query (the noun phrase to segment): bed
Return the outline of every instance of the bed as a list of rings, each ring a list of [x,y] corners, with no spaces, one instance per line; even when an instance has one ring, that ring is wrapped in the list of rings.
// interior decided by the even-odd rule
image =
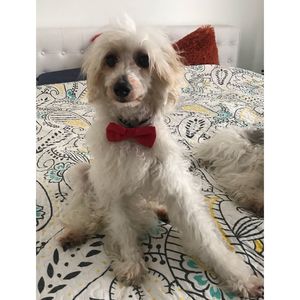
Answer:
[[[100,233],[94,236],[81,246],[67,250],[58,245],[57,238],[63,229],[59,221],[59,217],[72,187],[68,179],[68,173],[75,164],[82,162],[89,162],[90,157],[84,136],[94,117],[94,110],[86,101],[87,90],[85,81],[72,82],[37,86],[37,118],[36,122],[37,142],[37,183],[36,223],[37,235],[36,247],[37,261],[37,300],[65,299],[85,299],[89,300],[112,299],[240,299],[235,294],[223,290],[219,285],[217,277],[200,261],[188,256],[182,246],[180,234],[175,227],[162,222],[142,238],[144,256],[149,269],[145,282],[139,287],[125,287],[116,280],[110,266],[110,261],[103,249],[106,237]],[[193,146],[213,136],[217,128],[232,126],[245,127],[251,125],[258,127],[263,127],[263,76],[237,67],[223,67],[215,65],[186,66],[185,73],[186,84],[182,89],[181,96],[174,112],[167,115],[165,121],[175,139],[185,148],[190,164],[190,171],[202,182],[205,199],[211,215],[225,242],[232,251],[236,251],[252,269],[254,273],[263,276],[263,259],[264,253],[263,230],[263,220],[249,212],[234,204],[193,156],[192,151]]]
[[[102,248],[106,238],[100,232],[81,246],[67,250],[58,245],[57,239],[64,229],[59,221],[61,211],[68,202],[67,197],[72,188],[67,176],[73,165],[82,162],[89,162],[90,156],[85,140],[85,134],[94,117],[94,110],[87,102],[87,92],[86,83],[77,70],[81,64],[83,54],[92,36],[104,29],[100,28],[38,28],[37,33],[37,87],[36,130],[37,139],[36,162],[37,169],[36,184],[36,231],[37,278],[36,282],[37,300],[66,299],[90,300],[111,299],[240,299],[235,295],[222,289],[215,274],[206,268],[204,264],[195,258],[189,257],[182,246],[180,234],[174,226],[161,222],[141,239],[145,259],[149,269],[145,282],[139,287],[126,287],[117,282],[110,266],[110,261]],[[182,146],[190,163],[190,170],[202,184],[205,201],[219,231],[228,247],[239,254],[252,269],[255,274],[263,276],[263,259],[264,253],[263,230],[263,219],[235,205],[193,156],[192,151],[195,145],[213,136],[217,128],[232,126],[263,126],[263,76],[237,67],[239,42],[239,30],[234,26],[214,26],[219,54],[220,65],[202,65],[186,67],[185,72],[186,85],[182,87],[181,96],[174,112],[167,115],[165,121],[174,137]],[[194,29],[198,26],[170,26],[165,29],[173,42]]]

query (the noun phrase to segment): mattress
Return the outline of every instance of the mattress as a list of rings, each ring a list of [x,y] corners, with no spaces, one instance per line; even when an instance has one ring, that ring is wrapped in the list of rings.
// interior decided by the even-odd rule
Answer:
[[[61,248],[57,239],[64,229],[59,221],[60,214],[67,202],[72,187],[68,179],[68,173],[75,164],[82,162],[89,162],[90,156],[85,140],[85,135],[95,115],[94,109],[87,103],[87,90],[85,81],[72,82],[37,86],[37,115],[36,122],[37,144],[36,156],[37,176],[36,226],[37,236],[36,244],[37,266],[37,299],[43,300],[60,299],[85,299],[89,300],[112,299],[240,299],[236,295],[221,288],[217,276],[200,261],[187,255],[182,245],[180,232],[172,225],[161,222],[142,238],[143,255],[148,267],[148,273],[143,284],[137,287],[126,287],[116,280],[110,264],[110,260],[103,250],[105,236],[100,232],[82,245],[69,250]],[[214,65],[186,66],[185,74],[186,84],[182,89],[180,99],[174,111],[164,118],[173,137],[185,148],[190,164],[190,170],[202,183],[202,192],[211,215],[219,231],[228,247],[240,255],[251,268],[254,274],[263,276],[264,243],[263,238],[263,219],[236,205],[214,181],[212,177],[201,166],[191,153],[194,145],[212,137],[218,128],[233,126],[247,127],[251,125],[255,127],[263,127],[263,76],[241,68],[224,68]]]

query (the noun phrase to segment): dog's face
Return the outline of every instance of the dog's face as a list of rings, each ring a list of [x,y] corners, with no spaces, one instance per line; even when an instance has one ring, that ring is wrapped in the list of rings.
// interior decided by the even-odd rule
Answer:
[[[169,103],[175,101],[176,93],[181,78],[183,68],[179,58],[169,41],[163,34],[152,31],[142,32],[119,29],[102,33],[92,44],[87,54],[84,62],[83,69],[86,73],[89,93],[89,102],[100,103],[102,107],[106,107],[116,115],[127,118],[141,118],[150,117]]]
[[[119,45],[111,46],[110,48],[103,58],[101,64],[102,80],[101,84],[105,87],[105,95],[110,102],[114,105],[131,103],[133,106],[141,103],[151,86],[151,77],[149,56],[147,50],[140,46],[136,45],[124,40]]]

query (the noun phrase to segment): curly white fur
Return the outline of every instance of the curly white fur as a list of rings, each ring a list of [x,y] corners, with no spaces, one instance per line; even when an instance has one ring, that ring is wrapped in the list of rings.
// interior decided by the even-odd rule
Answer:
[[[259,214],[263,214],[264,200],[264,158],[263,129],[245,128],[237,128],[233,127],[220,130],[210,139],[202,143],[194,150],[195,156],[203,161],[207,165],[208,169],[212,174],[217,183],[222,186],[232,199],[245,208],[250,209]]]
[[[226,285],[232,290],[237,291],[245,296],[260,294],[261,280],[254,276],[249,268],[238,255],[230,251],[219,237],[200,192],[187,168],[187,162],[183,159],[182,151],[172,138],[163,119],[163,111],[174,102],[180,81],[182,77],[183,68],[179,58],[164,34],[153,30],[137,29],[131,26],[130,30],[121,27],[102,33],[89,49],[83,68],[87,75],[89,100],[96,108],[97,119],[88,132],[87,139],[93,159],[90,165],[78,166],[74,171],[73,185],[74,190],[69,199],[70,204],[64,215],[62,220],[67,229],[67,235],[72,231],[80,236],[84,234],[89,235],[101,229],[106,235],[105,249],[113,260],[113,268],[118,279],[128,284],[139,285],[147,269],[138,240],[139,235],[155,224],[156,216],[145,204],[150,199],[157,199],[167,206],[170,221],[182,231],[186,244],[192,255],[201,256],[205,263],[215,270]],[[112,143],[107,140],[105,130],[108,122],[119,122],[120,118],[134,123],[150,118],[150,123],[156,127],[157,136],[153,148],[147,148],[130,140]],[[134,77],[135,85],[124,103],[120,103],[111,89],[120,76]],[[137,66],[134,59],[137,51],[142,51],[149,56],[149,67],[144,69]],[[116,53],[119,62],[113,67],[108,67],[104,58],[111,52]],[[61,241],[68,241],[68,236],[64,236]]]

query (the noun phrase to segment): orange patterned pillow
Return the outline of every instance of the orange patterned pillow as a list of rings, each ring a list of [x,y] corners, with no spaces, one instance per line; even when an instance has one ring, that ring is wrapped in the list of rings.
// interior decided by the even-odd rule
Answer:
[[[211,26],[203,26],[192,32],[173,44],[173,46],[179,53],[183,59],[183,63],[186,65],[211,64],[219,64],[218,49],[216,44],[214,28]]]

